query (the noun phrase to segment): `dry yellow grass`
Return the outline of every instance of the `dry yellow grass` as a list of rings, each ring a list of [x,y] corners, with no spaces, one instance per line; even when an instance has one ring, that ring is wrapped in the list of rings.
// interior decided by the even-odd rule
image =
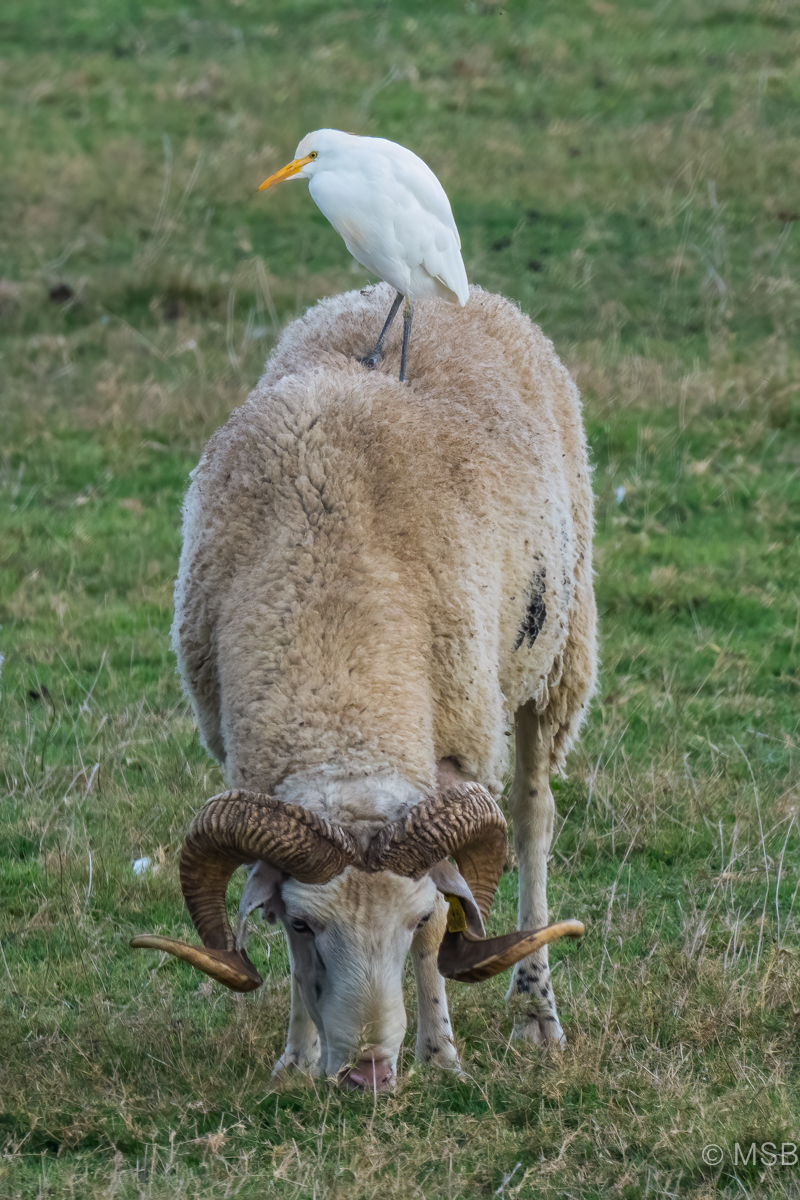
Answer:
[[[0,733],[0,1194],[14,1198],[413,1197],[800,1196],[797,1166],[763,1146],[800,1143],[798,873],[800,387],[798,13],[791,2],[648,5],[578,1],[536,9],[490,3],[376,9],[273,6],[267,16],[254,0],[149,9],[94,0],[84,9],[12,0],[3,12],[0,321],[0,611],[3,663]],[[320,295],[367,282],[300,188],[265,206],[251,189],[289,155],[303,132],[324,123],[404,140],[433,164],[453,199],[471,279],[517,298],[554,339],[583,391],[594,458],[604,674],[588,728],[557,791],[559,817],[551,864],[552,914],[586,921],[583,945],[557,951],[554,981],[569,1043],[563,1052],[530,1055],[511,1041],[501,979],[477,989],[452,987],[452,1012],[468,1078],[437,1077],[403,1055],[399,1093],[376,1101],[299,1079],[277,1093],[268,1079],[289,1015],[285,952],[280,936],[254,943],[268,980],[254,998],[230,997],[173,963],[156,965],[127,952],[128,936],[144,927],[188,933],[174,863],[190,813],[222,780],[202,751],[180,694],[167,641],[182,492],[207,435],[249,391],[281,325]],[[501,886],[498,927],[513,919],[514,865]]]

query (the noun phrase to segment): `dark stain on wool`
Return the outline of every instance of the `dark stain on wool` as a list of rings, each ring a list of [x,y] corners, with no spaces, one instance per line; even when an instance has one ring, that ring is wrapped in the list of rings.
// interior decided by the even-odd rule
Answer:
[[[534,571],[531,581],[528,606],[514,646],[515,651],[521,647],[523,642],[527,642],[528,648],[532,648],[544,624],[547,613],[544,597],[546,590],[546,570],[544,566]]]

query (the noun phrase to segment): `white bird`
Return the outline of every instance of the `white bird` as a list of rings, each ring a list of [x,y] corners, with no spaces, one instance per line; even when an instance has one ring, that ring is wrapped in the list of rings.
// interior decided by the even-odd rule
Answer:
[[[404,296],[405,302],[400,381],[404,381],[413,307],[412,302],[438,296],[464,307],[470,291],[460,248],[460,239],[447,195],[433,172],[419,157],[405,147],[386,139],[357,136],[333,129],[323,129],[307,134],[299,143],[294,160],[260,184],[259,191],[290,178],[307,178],[312,199],[343,239],[353,257],[375,275],[393,286],[398,293],[374,349],[361,362],[373,369],[381,355],[383,341]]]

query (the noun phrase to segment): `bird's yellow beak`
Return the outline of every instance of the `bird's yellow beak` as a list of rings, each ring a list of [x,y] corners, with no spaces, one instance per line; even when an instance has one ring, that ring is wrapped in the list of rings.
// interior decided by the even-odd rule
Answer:
[[[266,179],[258,188],[259,191],[290,178],[295,175],[308,163],[313,160],[313,156],[309,154],[303,158],[294,160]]]

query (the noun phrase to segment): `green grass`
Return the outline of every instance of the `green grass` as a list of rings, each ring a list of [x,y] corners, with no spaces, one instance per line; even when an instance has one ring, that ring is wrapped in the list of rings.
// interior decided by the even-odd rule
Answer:
[[[800,11],[795,0],[612,2],[334,4],[213,0],[186,5],[87,0],[85,6],[9,0],[0,11],[0,614],[3,663],[0,721],[0,1195],[16,1198],[317,1197],[800,1196],[797,1166],[734,1161],[735,1144],[800,1142],[798,867],[800,635]],[[231,996],[180,966],[128,952],[128,937],[151,927],[188,935],[175,861],[191,812],[223,784],[188,718],[168,644],[182,494],[206,437],[248,393],[281,326],[319,296],[368,282],[300,185],[258,196],[256,184],[290,158],[302,134],[323,124],[395,138],[422,154],[442,178],[454,204],[470,279],[517,299],[553,339],[584,394],[597,493],[597,586],[603,638],[601,686],[584,734],[556,791],[559,816],[551,864],[551,912],[586,921],[583,944],[555,949],[555,988],[569,1044],[564,1053],[530,1054],[511,1042],[502,981],[451,991],[453,1019],[468,1076],[463,1082],[415,1069],[407,1046],[397,1095],[379,1101],[297,1081],[276,1093],[268,1078],[289,1018],[285,951],[279,935],[254,945],[267,982],[253,998]],[[498,930],[513,921],[513,863],[492,918]],[[703,1162],[706,1143],[724,1148],[721,1165]],[[153,868],[136,877],[131,862],[145,854]]]

